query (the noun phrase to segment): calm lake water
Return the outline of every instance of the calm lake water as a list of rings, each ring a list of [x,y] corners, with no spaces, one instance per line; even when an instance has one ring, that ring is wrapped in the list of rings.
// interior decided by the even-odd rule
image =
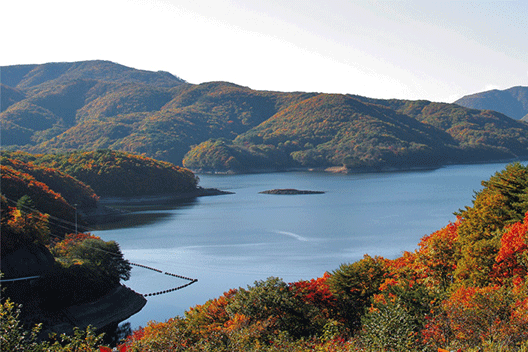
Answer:
[[[447,166],[436,170],[353,175],[301,172],[243,175],[200,175],[200,185],[230,191],[235,194],[199,198],[191,202],[148,209],[131,214],[126,222],[120,223],[121,227],[93,232],[105,240],[116,240],[129,261],[199,280],[195,283],[181,290],[148,298],[147,305],[129,320],[133,328],[144,326],[149,320],[162,321],[184,313],[188,308],[219,296],[231,288],[245,287],[271,276],[282,277],[286,282],[319,277],[326,271],[334,271],[340,264],[357,261],[365,254],[394,258],[404,251],[413,251],[421,238],[443,227],[455,219],[454,212],[472,202],[474,192],[482,189],[481,182],[504,168],[505,164]],[[171,289],[187,281],[134,266],[131,279],[124,283],[139,293],[147,293]],[[275,188],[291,188],[324,191],[321,195],[264,195],[257,192]]]

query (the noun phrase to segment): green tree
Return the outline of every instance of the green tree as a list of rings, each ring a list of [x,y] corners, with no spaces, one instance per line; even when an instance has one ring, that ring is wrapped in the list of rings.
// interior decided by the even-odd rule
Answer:
[[[271,277],[264,281],[256,281],[253,287],[248,287],[248,289],[240,289],[234,297],[233,302],[228,305],[226,309],[230,315],[241,314],[249,318],[254,322],[258,321],[267,323],[269,327],[270,333],[276,333],[280,331],[289,333],[293,337],[309,336],[315,332],[310,318],[311,314],[310,309],[315,309],[315,307],[307,305],[295,296],[294,292],[290,289],[289,285],[279,278]]]
[[[31,331],[27,331],[23,326],[19,318],[21,305],[17,305],[8,298],[7,300],[0,305],[0,346],[3,351],[40,351],[37,341],[37,335],[41,329],[41,325],[36,325]]]
[[[379,291],[379,288],[384,279],[385,269],[385,260],[380,257],[371,257],[365,254],[364,258],[351,264],[343,264],[336,270],[332,274],[328,281],[331,290],[338,300],[339,311],[343,314],[345,319],[348,322],[350,330],[355,331],[359,329],[361,316],[364,314],[365,308],[369,305],[371,296]]]
[[[131,265],[124,257],[118,245],[115,241],[108,241],[106,242],[99,239],[92,238],[88,238],[75,247],[71,252],[72,257],[80,260],[89,267],[93,268],[98,275],[106,278],[114,284],[118,284],[120,279],[127,280],[130,278]]]
[[[75,328],[73,335],[62,334],[58,336],[54,334],[50,336],[50,341],[39,341],[38,336],[42,328],[42,324],[36,324],[29,332],[23,325],[20,319],[20,310],[21,306],[14,303],[8,297],[0,306],[0,347],[2,351],[13,351],[20,352],[24,351],[33,352],[94,352],[99,351],[98,347],[102,341],[104,334],[96,335],[94,327],[88,326],[86,330]]]
[[[26,214],[30,213],[31,212],[35,209],[35,205],[33,201],[30,196],[26,195],[25,195],[18,199],[16,206],[20,211],[21,213]]]
[[[408,351],[413,349],[416,339],[416,327],[414,318],[412,314],[399,299],[395,299],[384,304],[371,309],[361,318],[363,329],[361,334],[361,338],[364,344],[372,351]]]
[[[457,264],[455,276],[461,282],[482,287],[490,283],[490,272],[499,249],[504,226],[522,220],[528,208],[528,167],[518,163],[508,165],[504,170],[498,172],[487,181],[481,182],[484,187],[481,191],[476,193],[473,206],[460,210],[457,214],[461,219],[461,224],[458,228],[459,239],[458,244],[458,255],[460,259]]]

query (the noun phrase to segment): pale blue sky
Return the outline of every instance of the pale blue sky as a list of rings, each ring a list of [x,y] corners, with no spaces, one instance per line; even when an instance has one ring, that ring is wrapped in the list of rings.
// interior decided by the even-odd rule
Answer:
[[[108,60],[139,69],[167,71],[192,83],[223,80],[261,90],[349,93],[378,98],[422,99],[451,102],[465,95],[489,89],[504,89],[520,85],[528,86],[528,1],[368,1],[300,0],[100,0],[82,1],[60,0],[19,0],[1,2],[2,32],[0,65],[6,65],[99,59]]]

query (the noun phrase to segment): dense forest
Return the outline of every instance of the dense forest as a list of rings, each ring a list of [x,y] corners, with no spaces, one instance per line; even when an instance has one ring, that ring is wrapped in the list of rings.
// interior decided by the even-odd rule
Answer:
[[[461,163],[515,158],[519,156],[526,156],[528,143],[527,125],[495,112],[471,110],[452,104],[434,103],[425,101],[377,100],[354,96],[320,94],[284,109],[266,121],[231,140],[210,140],[192,148],[183,160],[183,164],[191,169],[248,171],[263,169],[278,169],[297,167],[314,167],[344,166],[352,170],[380,170],[384,169],[439,166],[448,163]]]
[[[115,241],[102,241],[99,237],[79,231],[93,223],[85,221],[84,216],[100,207],[99,196],[135,196],[167,194],[191,196],[197,189],[198,178],[190,171],[168,163],[128,153],[103,150],[91,152],[77,152],[55,155],[40,154],[36,155],[23,152],[2,152],[0,156],[1,186],[1,275],[7,282],[2,282],[2,303],[0,307],[0,341],[3,350],[70,351],[76,346],[94,347],[102,339],[90,328],[85,331],[77,330],[74,335],[57,336],[45,342],[37,343],[51,331],[67,331],[76,317],[66,312],[70,307],[88,303],[92,306],[100,298],[119,292],[120,297],[134,302],[133,310],[139,310],[146,301],[143,297],[127,289],[121,289],[120,281],[129,279],[131,267]],[[104,320],[109,321],[120,314],[106,307],[103,313],[110,316]],[[24,331],[27,325],[36,322],[41,324],[30,333]],[[106,208],[97,210],[108,215]],[[33,276],[32,280],[17,280]],[[24,307],[21,311],[18,307],[19,303]]]
[[[18,205],[21,210],[30,213],[35,210],[52,217],[63,220],[63,222],[49,224],[51,232],[62,237],[66,232],[73,231],[74,227],[76,207],[81,211],[87,212],[97,207],[98,197],[90,187],[65,173],[53,168],[44,167],[22,161],[3,152],[0,160],[1,180],[1,192],[10,206],[16,205],[21,198],[27,197],[28,201]],[[4,238],[2,238],[2,250],[4,245]],[[85,224],[79,218],[79,224]]]
[[[225,82],[212,82],[194,85],[164,72],[139,71],[106,61],[88,61],[84,62],[2,67],[2,101],[0,115],[4,147],[39,153],[49,153],[104,149],[126,151],[205,171],[232,171],[241,172],[313,167],[343,166],[352,171],[435,166],[446,164],[512,159],[528,156],[528,124],[493,111],[469,109],[455,104],[436,103],[427,101],[379,100],[357,96],[296,92],[290,93],[259,91]]]
[[[190,171],[169,163],[127,153],[107,150],[91,152],[74,152],[56,155],[46,154],[35,155],[23,152],[1,152],[0,157],[2,208],[2,216],[9,214],[8,218],[2,218],[2,255],[13,252],[22,244],[32,242],[26,239],[35,236],[43,239],[51,236],[62,238],[76,229],[77,223],[80,229],[90,224],[84,217],[98,211],[107,214],[105,209],[99,209],[99,197],[133,197],[159,195],[184,195],[192,197],[198,186],[198,178]],[[12,222],[14,227],[19,235],[9,237],[7,230]],[[17,210],[6,211],[14,206]],[[27,232],[34,232],[28,236]]]
[[[81,215],[95,211],[98,207],[100,197],[133,197],[162,195],[184,195],[192,197],[198,189],[199,178],[188,170],[169,163],[128,153],[108,150],[99,150],[90,152],[73,152],[62,154],[33,154],[17,151],[13,152],[3,151],[0,156],[2,207],[3,214],[10,206],[19,209],[11,215],[18,220],[41,228],[36,233],[49,231],[51,235],[63,238],[65,234],[73,232],[78,217],[79,225],[86,225]],[[9,252],[3,251],[9,242],[2,232],[2,254]]]
[[[196,191],[199,180],[190,170],[165,162],[142,156],[124,152],[119,152],[108,150],[98,150],[86,152],[79,151],[60,154],[31,154],[23,152],[5,152],[1,154],[42,168],[54,169],[71,176],[92,188],[99,197],[131,197],[174,194],[179,194]]]
[[[311,280],[288,283],[279,278],[271,277],[244,288],[232,289],[221,296],[189,309],[183,317],[175,317],[165,322],[150,322],[146,327],[136,330],[121,346],[122,351],[283,351],[323,350],[328,351],[526,351],[528,346],[528,167],[515,162],[482,183],[484,188],[476,193],[472,204],[457,211],[456,221],[421,239],[417,251],[404,253],[396,259],[366,256],[354,263],[343,263],[340,267]],[[68,265],[70,253],[86,253],[81,248],[88,238],[69,237],[52,248],[62,265]],[[9,317],[14,325],[17,317],[9,300],[2,307],[2,314]],[[1,332],[10,339],[23,333],[19,329]],[[126,262],[123,271],[114,271],[114,277],[126,278]],[[29,336],[18,340],[20,345],[32,343]],[[98,344],[94,342],[86,351],[95,351]]]

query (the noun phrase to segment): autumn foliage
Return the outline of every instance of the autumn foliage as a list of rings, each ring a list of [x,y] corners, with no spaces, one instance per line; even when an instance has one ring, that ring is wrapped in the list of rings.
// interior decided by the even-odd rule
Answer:
[[[503,285],[509,278],[517,286],[525,282],[528,271],[528,212],[522,223],[518,222],[513,224],[506,229],[506,233],[502,236],[500,248],[496,258],[496,264],[494,267],[494,274]]]
[[[109,197],[143,196],[165,194],[178,194],[195,191],[199,180],[191,171],[169,163],[142,156],[129,153],[106,150],[99,150],[88,152],[74,152],[62,154],[36,154],[20,153],[10,155],[26,162],[30,162],[41,167],[54,169],[71,176],[89,186],[96,192],[98,196]]]
[[[356,262],[346,263],[319,278],[289,283],[275,277],[255,282],[252,286],[230,290],[221,296],[189,309],[183,317],[175,317],[165,322],[153,322],[135,331],[120,348],[130,351],[280,351],[284,350],[297,351],[315,350],[326,351],[527,351],[528,342],[528,167],[514,162],[482,183],[483,189],[475,194],[473,204],[457,211],[455,221],[421,239],[416,250],[392,259],[366,255]],[[9,205],[7,197],[2,197],[2,252],[11,251],[26,243],[35,242],[48,245],[60,266],[38,286],[53,299],[43,301],[47,306],[57,308],[65,303],[74,304],[105,293],[122,279],[129,278],[130,265],[123,257],[116,242],[105,242],[88,234],[71,234],[59,241],[49,241],[49,216],[40,212],[23,212],[26,207]],[[91,162],[98,164],[88,167],[105,175],[113,162],[125,171],[131,161],[152,163],[144,158],[108,151],[76,153],[59,156],[32,156],[33,160],[11,161],[9,165],[2,165],[2,181],[10,185],[11,192],[26,190],[36,202],[57,204],[57,209],[68,209],[68,204],[62,196],[28,173],[13,169],[14,164],[38,175],[35,164],[51,163],[55,166],[66,160],[80,160],[78,172]],[[192,184],[198,180],[184,169],[182,176]],[[171,174],[180,168],[161,163],[156,168],[167,168]],[[55,282],[69,282],[70,291],[57,286]]]

